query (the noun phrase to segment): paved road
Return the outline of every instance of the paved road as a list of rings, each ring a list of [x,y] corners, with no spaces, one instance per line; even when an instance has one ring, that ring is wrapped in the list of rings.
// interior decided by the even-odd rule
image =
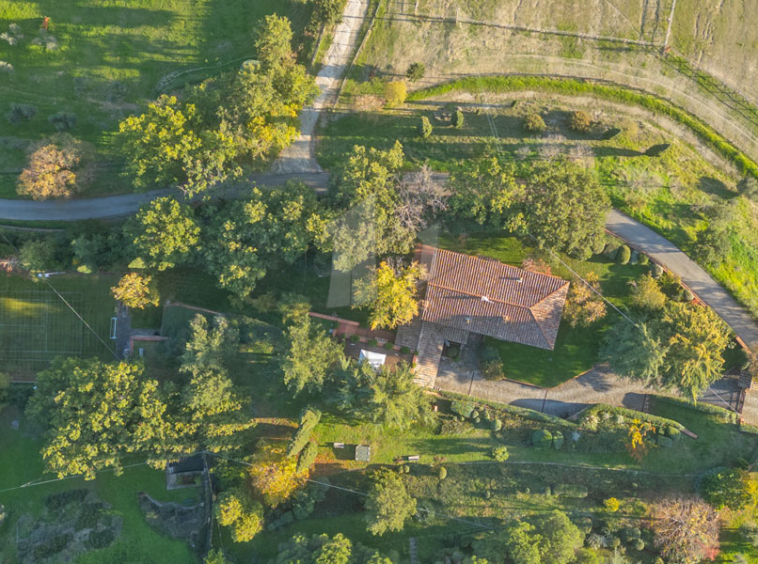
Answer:
[[[314,145],[313,134],[322,110],[331,107],[339,94],[342,77],[358,44],[361,26],[366,16],[369,0],[348,0],[339,23],[334,32],[332,43],[324,58],[323,64],[316,78],[316,84],[321,92],[311,106],[304,108],[300,116],[301,131],[299,137],[289,146],[284,149],[272,167],[273,172],[320,172],[321,169],[314,157]]]
[[[672,243],[654,231],[616,210],[612,210],[608,215],[606,225],[608,230],[644,252],[671,271],[681,277],[682,281],[719,315],[747,345],[751,350],[758,351],[758,325],[747,311],[703,269]]]
[[[52,201],[6,200],[0,199],[0,220],[31,221],[72,221],[88,219],[110,218],[131,215],[137,212],[141,205],[157,197],[170,194],[176,194],[176,190],[160,190],[139,194],[130,194],[88,199]],[[329,174],[323,173],[266,173],[253,175],[245,186],[238,184],[214,191],[214,198],[231,198],[247,191],[252,182],[260,186],[278,186],[290,180],[300,181],[311,187],[317,192],[322,193],[328,189]]]

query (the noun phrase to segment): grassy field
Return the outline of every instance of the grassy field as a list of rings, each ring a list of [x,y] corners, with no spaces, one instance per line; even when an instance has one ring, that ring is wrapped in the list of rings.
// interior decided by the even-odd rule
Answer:
[[[756,34],[747,15],[756,9],[756,0],[721,4],[716,1],[678,3],[671,43],[682,54],[682,58],[660,56],[672,2],[653,3],[636,0],[575,2],[506,0],[502,2],[467,0],[453,4],[442,0],[420,1],[416,17],[413,3],[388,2],[354,68],[346,89],[345,102],[355,108],[369,106],[372,100],[363,96],[381,91],[381,80],[403,77],[411,63],[420,62],[426,66],[426,78],[410,85],[412,89],[472,75],[499,74],[526,74],[579,77],[605,80],[665,97],[710,124],[758,161],[758,112],[756,94],[744,85],[756,82],[758,69],[750,62],[755,58]],[[616,39],[653,41],[657,48],[620,43]],[[595,38],[560,35],[552,31],[571,34],[586,33]],[[721,80],[703,73],[711,69]],[[514,31],[510,26],[518,26],[531,31]],[[461,21],[455,24],[456,9]],[[482,22],[469,24],[467,18]],[[744,29],[743,33],[731,33],[736,29]]]
[[[758,317],[758,223],[753,202],[737,197],[735,177],[703,157],[708,152],[689,139],[684,140],[637,114],[625,112],[617,106],[597,100],[574,101],[570,98],[546,94],[539,100],[525,99],[517,94],[481,96],[463,92],[408,104],[406,111],[347,114],[322,128],[318,152],[320,162],[326,167],[333,165],[338,156],[356,144],[389,148],[396,138],[403,143],[408,159],[415,165],[427,162],[436,169],[453,171],[466,165],[467,160],[501,154],[504,158],[539,159],[557,155],[571,156],[575,154],[598,173],[601,183],[606,186],[615,206],[664,235],[687,253],[692,254],[698,234],[709,226],[704,211],[710,206],[736,202],[730,223],[732,249],[719,265],[705,265],[709,272]],[[567,129],[568,112],[574,109],[588,110],[598,125],[590,135],[580,135]],[[461,105],[466,112],[464,128],[457,129],[435,121],[432,116],[439,109],[451,104]],[[540,112],[549,127],[541,137],[524,132],[520,124],[528,112]],[[424,141],[416,134],[420,115],[427,115],[436,125],[432,137]],[[658,158],[648,158],[641,152],[658,143],[670,143],[671,147]],[[486,115],[478,110],[482,103],[491,104],[497,138],[493,134]],[[611,139],[603,139],[603,134],[615,128],[621,131]]]
[[[86,0],[74,3],[51,0],[0,0],[0,33],[7,33],[11,24],[18,24],[21,36],[9,34],[17,39],[14,46],[0,38],[0,60],[13,66],[11,73],[0,70],[0,111],[3,121],[3,136],[0,141],[0,197],[15,197],[15,176],[7,172],[20,169],[24,163],[24,148],[29,140],[36,140],[55,131],[47,118],[61,111],[77,114],[77,123],[71,134],[96,145],[103,163],[87,195],[125,191],[130,189],[119,176],[120,164],[112,146],[112,137],[119,121],[128,115],[137,112],[160,93],[178,89],[187,82],[196,82],[222,71],[236,68],[243,60],[254,57],[252,32],[263,15],[274,13],[290,16],[296,37],[302,39],[302,32],[310,16],[311,3],[292,0],[194,0]],[[31,104],[37,108],[37,114],[31,121],[13,125],[4,120],[11,103]],[[44,16],[50,17],[49,33],[39,31]]]
[[[104,339],[108,346],[114,347],[110,337],[111,318],[115,315],[116,303],[110,293],[110,288],[117,280],[115,276],[102,275],[51,277],[50,281],[72,308],[68,306],[45,283],[16,276],[0,277],[0,358],[6,371],[15,374],[28,374],[44,369],[52,359],[58,356],[72,356],[113,358],[111,354],[98,337]],[[75,310],[91,326],[91,332],[70,308]]]
[[[143,466],[127,469],[119,478],[108,472],[98,475],[96,480],[89,482],[77,478],[0,493],[0,504],[4,505],[8,516],[0,529],[0,555],[7,564],[16,564],[15,551],[15,522],[24,514],[40,516],[45,498],[50,494],[77,488],[87,488],[95,491],[99,499],[111,504],[115,512],[123,518],[122,536],[108,548],[86,553],[76,560],[76,564],[114,564],[128,562],[156,562],[156,555],[160,555],[160,562],[170,564],[190,564],[197,561],[185,543],[163,537],[149,527],[142,514],[138,504],[138,493],[145,492],[159,500],[180,502],[194,495],[186,490],[167,492],[165,488],[165,473]],[[43,474],[43,466],[40,454],[41,442],[35,438],[34,431],[13,407],[0,411],[0,449],[6,462],[0,466],[0,489],[12,488],[33,481],[53,478]],[[11,420],[21,419],[20,430],[11,430]]]

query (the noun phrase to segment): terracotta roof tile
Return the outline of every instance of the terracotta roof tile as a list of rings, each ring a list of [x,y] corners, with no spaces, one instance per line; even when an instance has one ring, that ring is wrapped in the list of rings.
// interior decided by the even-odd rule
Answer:
[[[426,296],[421,316],[422,320],[507,341],[520,343],[546,349],[554,348],[568,290],[569,282],[557,277],[527,271],[498,262],[430,247],[421,247],[419,260],[427,265],[428,273]]]

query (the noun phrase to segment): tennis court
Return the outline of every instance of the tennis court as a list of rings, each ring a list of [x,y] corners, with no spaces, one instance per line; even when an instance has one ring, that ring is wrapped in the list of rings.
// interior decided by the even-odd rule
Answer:
[[[115,343],[111,338],[110,318],[114,315],[114,300],[97,288],[87,288],[88,284],[76,289],[60,289],[58,294],[44,284],[19,284],[17,279],[11,284],[0,284],[0,364],[2,370],[13,374],[24,373],[35,373],[46,368],[55,357],[113,357],[108,349],[100,340],[101,337],[110,348],[114,348]]]

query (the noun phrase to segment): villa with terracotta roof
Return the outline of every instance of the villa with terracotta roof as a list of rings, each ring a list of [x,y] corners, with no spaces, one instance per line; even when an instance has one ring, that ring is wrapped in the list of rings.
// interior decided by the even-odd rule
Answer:
[[[504,264],[494,259],[480,258],[427,246],[418,246],[415,259],[426,268],[427,278],[421,289],[423,297],[419,315],[409,324],[398,329],[395,343],[417,351],[415,359],[417,383],[432,388],[445,345],[453,343],[464,347],[471,333],[548,350],[554,349],[570,282],[554,276],[528,271]]]

